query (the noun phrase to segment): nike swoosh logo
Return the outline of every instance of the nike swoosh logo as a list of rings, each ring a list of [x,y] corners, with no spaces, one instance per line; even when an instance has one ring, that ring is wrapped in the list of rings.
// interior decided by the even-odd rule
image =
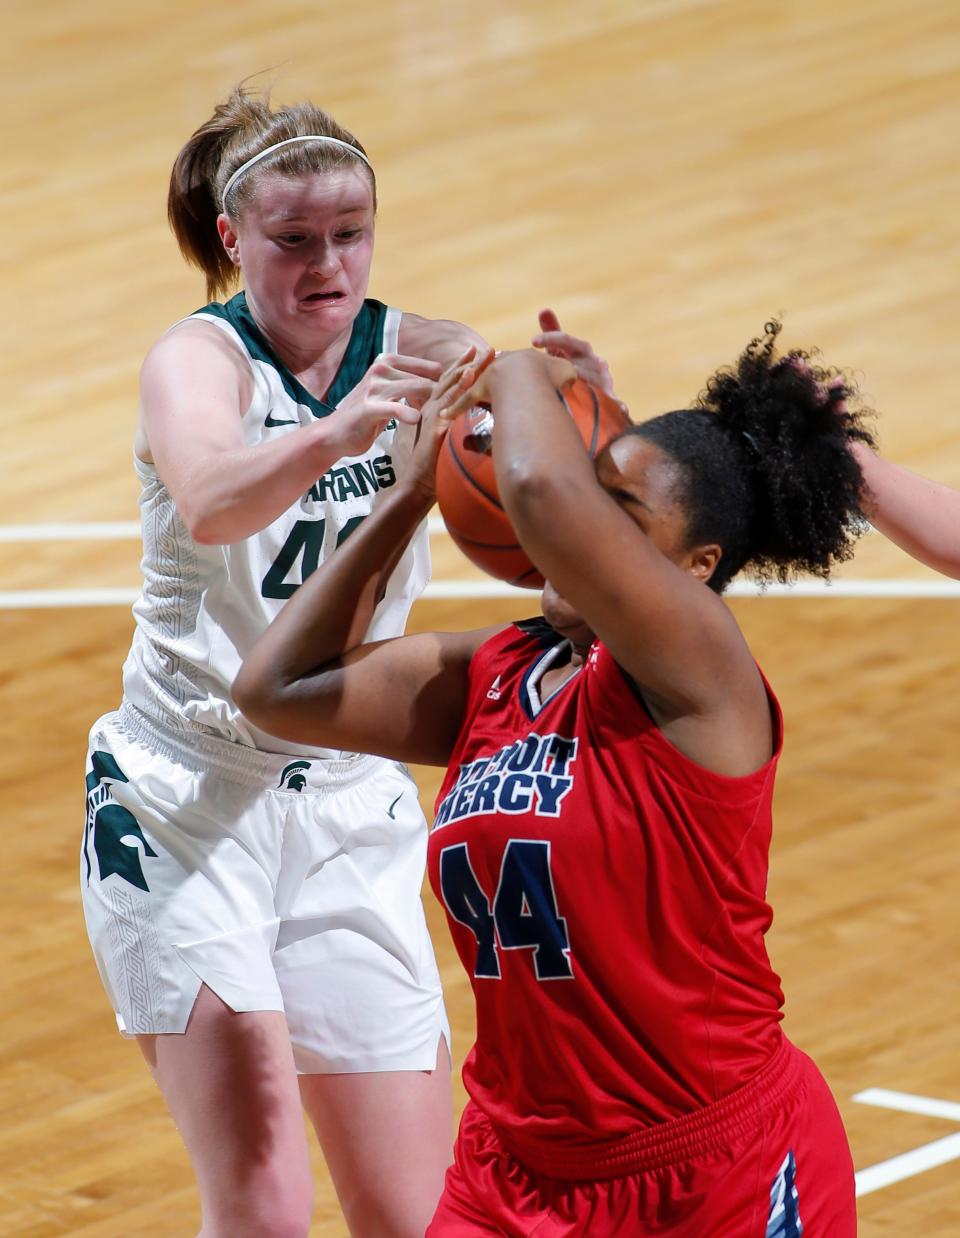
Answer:
[[[264,422],[264,426],[271,428],[286,425],[297,425],[301,424],[297,420],[281,419],[274,419],[271,414],[268,414]]]
[[[402,797],[403,793],[402,791],[391,804],[387,810],[387,815],[392,819],[396,819],[393,811],[396,805]]]

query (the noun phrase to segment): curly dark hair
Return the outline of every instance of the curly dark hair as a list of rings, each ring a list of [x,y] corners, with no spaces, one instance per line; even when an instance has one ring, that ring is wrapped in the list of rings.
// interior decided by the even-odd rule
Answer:
[[[859,397],[854,382],[837,370],[818,367],[807,352],[793,351],[778,357],[774,346],[782,324],[775,320],[765,324],[764,334],[750,342],[735,364],[712,375],[692,408],[668,412],[627,430],[651,441],[681,466],[678,500],[688,513],[688,546],[717,542],[723,553],[709,584],[718,593],[744,568],[762,582],[787,581],[800,572],[827,578],[833,565],[851,558],[855,540],[866,527],[861,508],[864,485],[861,468],[847,447],[853,439],[875,446],[873,436],[862,423],[871,410],[851,407]]]

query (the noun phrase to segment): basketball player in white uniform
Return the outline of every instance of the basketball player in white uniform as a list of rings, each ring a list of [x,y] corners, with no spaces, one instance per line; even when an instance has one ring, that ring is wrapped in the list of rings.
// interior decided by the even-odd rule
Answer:
[[[119,709],[93,725],[87,778],[88,810],[80,864],[84,909],[98,966],[123,1034],[138,1038],[187,1147],[199,1183],[204,1238],[308,1234],[313,1190],[300,1101],[318,1132],[352,1234],[420,1236],[431,1216],[451,1154],[452,1120],[447,1027],[437,971],[420,901],[427,831],[407,771],[381,759],[337,750],[296,748],[250,726],[230,700],[229,687],[249,646],[296,588],[403,480],[416,422],[442,366],[480,337],[456,323],[427,321],[366,299],[376,206],[374,175],[357,140],[308,103],[278,110],[238,89],[180,152],[171,178],[170,217],[185,256],[205,271],[211,297],[242,273],[245,293],[207,306],[168,330],[145,360],[134,464],[141,483],[144,581]],[[367,635],[371,639],[399,633],[430,572],[425,527],[391,576]]]

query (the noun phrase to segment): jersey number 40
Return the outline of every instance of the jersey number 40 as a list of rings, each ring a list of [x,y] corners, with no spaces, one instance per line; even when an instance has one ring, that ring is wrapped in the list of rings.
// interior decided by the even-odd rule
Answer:
[[[326,523],[324,518],[297,520],[287,538],[264,577],[261,586],[261,594],[264,598],[277,599],[288,599],[318,566],[322,554]],[[336,548],[340,546],[366,517],[362,515],[350,518],[338,532],[336,540]],[[290,579],[291,571],[300,559],[300,580]]]
[[[503,856],[499,879],[492,907],[471,866],[466,842],[442,849],[439,864],[440,887],[449,915],[472,931],[478,943],[474,973],[476,977],[500,978],[499,950],[531,949],[536,977],[540,980],[573,978],[573,971],[569,956],[569,943],[565,919],[559,915],[550,865],[550,844],[545,841],[509,840]]]

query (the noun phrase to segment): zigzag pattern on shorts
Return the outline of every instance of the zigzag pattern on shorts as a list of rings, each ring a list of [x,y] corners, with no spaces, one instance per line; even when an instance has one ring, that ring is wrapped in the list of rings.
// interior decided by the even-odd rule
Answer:
[[[125,992],[121,997],[121,1009],[128,1032],[132,1034],[160,1032],[164,1030],[159,1024],[157,1014],[157,992],[152,980],[159,972],[159,943],[148,905],[124,887],[114,885],[109,894],[113,915],[110,920],[109,931]]]

